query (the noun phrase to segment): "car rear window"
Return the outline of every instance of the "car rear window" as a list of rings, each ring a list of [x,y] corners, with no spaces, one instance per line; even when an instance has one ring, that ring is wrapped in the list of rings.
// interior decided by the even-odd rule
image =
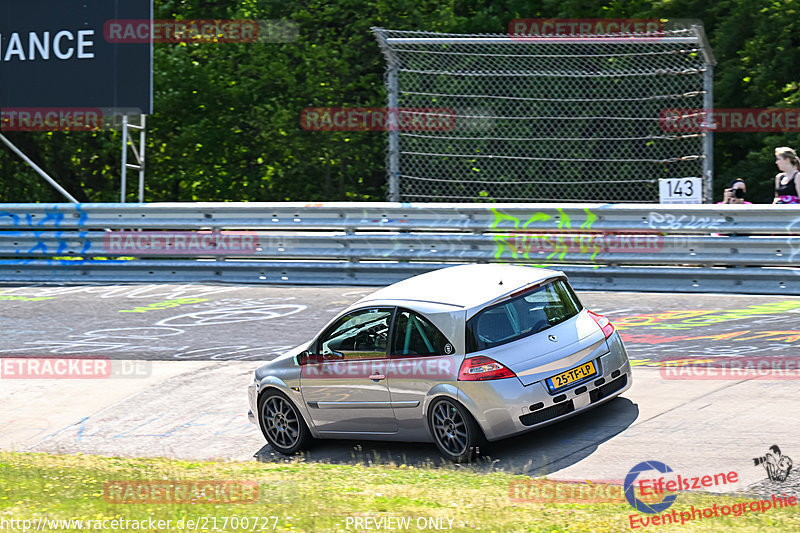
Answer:
[[[577,315],[582,310],[582,305],[566,280],[556,280],[482,310],[469,320],[466,325],[466,351],[469,353],[501,345],[532,335],[556,325]]]

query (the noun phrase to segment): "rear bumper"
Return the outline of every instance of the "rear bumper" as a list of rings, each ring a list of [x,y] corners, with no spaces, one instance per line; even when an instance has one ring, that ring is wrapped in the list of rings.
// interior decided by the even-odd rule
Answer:
[[[484,382],[459,382],[459,399],[471,412],[483,430],[487,439],[493,441],[529,431],[567,418],[590,409],[625,392],[632,384],[631,368],[624,347],[615,332],[608,340],[609,351],[603,354],[587,357],[586,361],[593,360],[598,367],[598,375],[556,393],[550,393],[542,380],[525,386],[516,378]]]

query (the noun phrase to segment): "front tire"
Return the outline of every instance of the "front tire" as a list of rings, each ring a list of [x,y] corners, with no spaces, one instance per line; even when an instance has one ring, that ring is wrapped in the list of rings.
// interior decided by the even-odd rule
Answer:
[[[313,440],[309,429],[296,407],[286,395],[274,388],[265,392],[259,400],[259,422],[262,432],[270,446],[279,453],[289,455],[308,448]]]
[[[448,459],[457,463],[469,461],[477,456],[479,448],[484,441],[484,437],[477,423],[467,409],[457,402],[450,399],[442,399],[433,403],[429,411],[429,426],[435,442],[442,455]]]

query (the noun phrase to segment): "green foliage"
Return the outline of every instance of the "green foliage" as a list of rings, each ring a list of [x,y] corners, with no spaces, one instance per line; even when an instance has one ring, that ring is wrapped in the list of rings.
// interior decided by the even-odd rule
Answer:
[[[391,0],[302,0],[294,2],[243,0],[156,0],[156,19],[279,19],[297,22],[300,31],[295,42],[156,44],[154,62],[155,114],[148,118],[146,196],[147,201],[212,201],[235,200],[267,201],[384,200],[386,137],[378,132],[312,132],[301,129],[300,114],[307,107],[385,106],[384,59],[369,28],[374,25],[395,29],[477,33],[503,33],[514,18],[692,18],[702,20],[718,62],[715,72],[715,107],[800,107],[800,34],[797,30],[797,1],[723,0],[714,4],[697,0],[532,0]],[[104,131],[93,133],[6,133],[9,138],[81,201],[118,201],[121,133]],[[748,184],[748,198],[757,202],[771,201],[774,173],[772,150],[779,145],[800,147],[799,133],[716,133],[715,141],[716,196],[735,177],[744,177]],[[56,192],[4,146],[0,146],[0,202],[63,201]],[[133,200],[136,176],[132,173],[129,200]]]

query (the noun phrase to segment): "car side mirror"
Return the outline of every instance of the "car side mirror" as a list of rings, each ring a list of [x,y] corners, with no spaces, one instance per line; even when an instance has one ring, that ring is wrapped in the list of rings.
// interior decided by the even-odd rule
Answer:
[[[300,353],[296,358],[297,362],[301,366],[312,364],[319,364],[326,360],[327,356],[322,354],[311,353],[311,352],[307,350]]]
[[[299,366],[303,366],[308,364],[312,358],[310,353],[308,350],[304,350],[296,356],[296,361]]]

